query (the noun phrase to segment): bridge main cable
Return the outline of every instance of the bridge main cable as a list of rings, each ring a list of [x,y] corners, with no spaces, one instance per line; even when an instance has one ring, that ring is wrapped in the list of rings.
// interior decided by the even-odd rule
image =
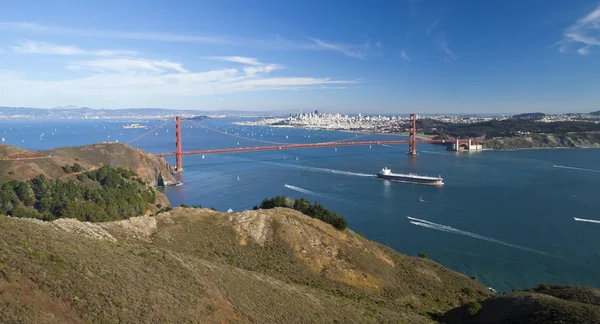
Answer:
[[[261,140],[250,138],[245,137],[221,131],[217,129],[189,120],[183,119],[185,121],[215,132],[229,136],[262,143],[268,144],[283,145],[290,145],[295,143],[283,142],[278,142]],[[360,134],[362,135],[352,137],[345,139],[336,141],[317,143],[313,143],[313,144],[336,143],[340,142],[344,142],[359,138],[370,135],[372,134]]]
[[[173,121],[170,120],[155,128],[133,139],[125,143],[128,144],[129,144],[144,137],[158,129],[163,127],[165,125]]]

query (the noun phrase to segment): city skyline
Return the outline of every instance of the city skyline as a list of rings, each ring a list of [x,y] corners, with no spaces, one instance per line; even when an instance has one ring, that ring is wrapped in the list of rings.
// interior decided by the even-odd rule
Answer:
[[[202,110],[290,111],[294,110],[363,113],[511,113],[539,111],[549,113],[600,111],[596,69],[600,62],[600,4],[596,1],[580,1],[574,4],[556,0],[509,3],[443,1],[439,0],[405,0],[394,2],[352,2],[348,3],[307,1],[282,3],[266,1],[251,3],[240,1],[219,2],[133,3],[112,2],[90,3],[59,1],[49,8],[41,1],[7,3],[0,19],[0,106],[46,108],[71,105],[98,108],[162,108]]]

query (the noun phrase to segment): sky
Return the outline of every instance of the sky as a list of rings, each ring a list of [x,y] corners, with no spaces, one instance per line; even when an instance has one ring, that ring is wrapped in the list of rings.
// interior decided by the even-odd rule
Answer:
[[[313,110],[355,113],[513,113],[538,111],[550,113],[600,111],[600,0],[515,0],[501,1],[485,0],[305,1],[227,1],[123,1],[23,1],[0,1],[0,106],[49,108],[70,105],[98,108],[160,108],[214,110]]]

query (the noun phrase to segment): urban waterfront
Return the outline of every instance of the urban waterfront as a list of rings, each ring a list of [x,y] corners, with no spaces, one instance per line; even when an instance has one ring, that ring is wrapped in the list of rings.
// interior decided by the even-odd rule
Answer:
[[[173,204],[213,206],[222,211],[250,209],[265,197],[282,194],[316,201],[346,217],[351,229],[403,253],[414,255],[423,251],[432,259],[501,291],[530,287],[543,282],[600,287],[598,235],[600,223],[575,221],[573,217],[600,221],[600,199],[597,195],[600,172],[596,162],[600,159],[600,150],[537,150],[452,153],[437,145],[419,145],[417,157],[405,156],[406,146],[387,146],[324,148],[184,157],[184,172],[180,175],[183,186],[167,188],[165,192]],[[142,134],[148,130],[121,130],[123,124],[101,121],[1,121],[0,135],[6,139],[5,143],[29,149],[41,149],[119,140],[125,142]],[[202,123],[234,134],[269,141],[296,143],[312,143],[345,139],[358,133],[230,125],[232,119],[216,119]],[[182,133],[184,150],[255,146],[264,144],[224,136],[185,123]],[[396,183],[375,179],[374,174],[385,166],[396,172],[412,172],[425,175],[442,175],[446,184],[441,188]],[[170,124],[131,145],[155,153],[174,152],[174,126]],[[387,135],[368,135],[367,140],[390,139]]]

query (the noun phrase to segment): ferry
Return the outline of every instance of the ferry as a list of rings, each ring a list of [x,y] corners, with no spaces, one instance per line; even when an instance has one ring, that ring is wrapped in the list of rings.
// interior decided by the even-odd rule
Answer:
[[[122,129],[145,129],[148,127],[143,125],[137,124],[129,124],[127,125],[122,126]]]
[[[441,176],[436,177],[422,176],[410,173],[408,174],[397,174],[390,172],[392,171],[385,166],[377,175],[378,178],[403,182],[419,184],[436,185],[444,185],[443,180]]]

